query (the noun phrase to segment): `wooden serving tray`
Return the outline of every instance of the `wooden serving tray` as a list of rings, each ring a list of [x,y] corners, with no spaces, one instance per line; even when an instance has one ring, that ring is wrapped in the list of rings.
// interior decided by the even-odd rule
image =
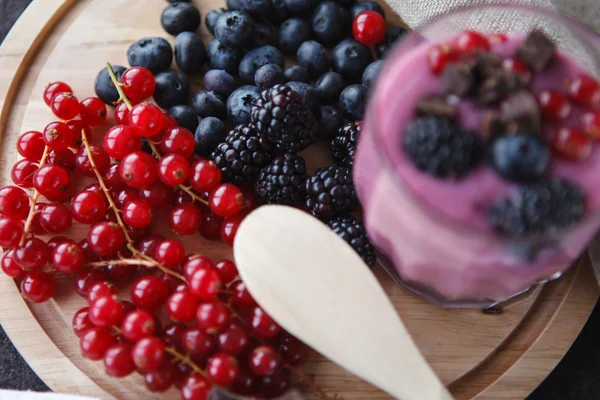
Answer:
[[[378,276],[416,342],[435,370],[457,398],[514,399],[523,398],[539,384],[566,352],[589,316],[598,296],[598,289],[587,254],[561,279],[536,288],[503,306],[499,314],[486,314],[479,310],[440,309],[398,288],[380,267],[377,271]],[[10,33],[0,49],[0,128],[2,143],[0,170],[4,185],[10,181],[10,167],[18,158],[14,142],[21,132],[31,129],[41,130],[53,117],[40,97],[44,87],[50,81],[65,80],[80,98],[93,95],[93,80],[106,61],[126,65],[125,53],[130,43],[144,36],[167,36],[160,26],[159,17],[167,2],[159,0],[34,0]],[[126,379],[113,379],[104,374],[102,364],[84,360],[79,351],[79,342],[70,329],[72,314],[85,303],[72,290],[72,282],[66,277],[59,280],[57,295],[53,301],[38,306],[22,300],[14,281],[2,274],[0,278],[0,322],[19,351],[40,377],[55,391],[107,398],[137,399],[162,397],[147,392],[139,376]],[[390,397],[316,354],[303,366],[329,394],[337,394],[344,399],[386,399]],[[223,244],[206,242],[198,236],[184,239],[185,248],[216,258],[231,257],[231,250]],[[329,154],[317,146],[306,154],[312,172]],[[204,16],[208,10],[223,6],[223,0],[195,0]],[[80,239],[86,232],[85,228],[74,226],[67,236]],[[174,390],[161,396],[171,399],[180,398]],[[191,81],[199,89],[203,78],[197,77]],[[168,226],[157,226],[158,233],[168,233]],[[105,126],[95,130],[97,139],[104,133]],[[207,42],[210,38],[203,26],[202,32]]]

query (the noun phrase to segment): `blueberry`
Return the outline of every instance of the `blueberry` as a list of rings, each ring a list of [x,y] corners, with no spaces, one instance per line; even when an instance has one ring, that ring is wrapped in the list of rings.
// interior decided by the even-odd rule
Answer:
[[[377,77],[378,76],[383,65],[383,60],[377,60],[368,65],[363,74],[362,80],[362,84],[368,88],[371,88],[374,84]]]
[[[258,69],[264,65],[269,64],[275,64],[281,67],[283,66],[284,60],[282,53],[275,47],[268,45],[249,50],[249,52],[245,54],[240,62],[239,69],[239,75],[242,80],[249,83],[253,83],[255,74]]]
[[[393,26],[388,25],[386,32],[386,34],[381,42],[375,45],[375,52],[379,58],[384,58],[388,50],[394,45],[396,41],[406,33],[406,31],[404,28]]]
[[[241,124],[245,124],[250,122],[250,109],[260,94],[259,90],[256,86],[246,85],[235,90],[229,97],[227,101],[227,112],[231,122],[236,125]]]
[[[330,69],[330,60],[326,50],[321,44],[315,41],[305,41],[299,48],[297,52],[297,58],[298,64],[306,68],[310,75],[315,79]]]
[[[308,83],[312,82],[310,76],[308,72],[304,67],[297,65],[292,65],[285,68],[284,73],[286,82],[295,81]]]
[[[271,4],[270,0],[241,0],[241,10],[249,13],[253,15],[266,15],[270,12],[271,8]]]
[[[160,72],[155,76],[156,86],[154,94],[154,99],[158,106],[164,109],[168,109],[173,106],[187,103],[190,93],[190,87],[186,77],[183,74],[172,71]]]
[[[291,55],[295,55],[298,49],[302,43],[310,39],[311,35],[311,28],[309,23],[307,20],[299,18],[291,18],[284,21],[280,26],[278,38],[278,47],[286,54]]]
[[[227,98],[236,88],[237,86],[235,78],[224,70],[209,70],[204,77],[204,86],[206,90],[211,91],[217,94],[223,98]]]
[[[185,105],[177,105],[172,107],[168,109],[168,114],[176,120],[178,125],[187,129],[194,133],[198,125],[199,121],[198,116],[192,108]]]
[[[334,48],[332,54],[332,62],[334,70],[342,75],[347,82],[356,82],[360,80],[365,69],[373,60],[371,51],[368,47],[363,45],[352,39],[345,39]]]
[[[303,101],[313,112],[317,111],[319,104],[318,97],[314,88],[310,85],[306,83],[302,82],[292,81],[292,82],[285,83],[293,90],[300,94]]]
[[[248,47],[252,48],[259,47],[267,45],[274,44],[273,31],[270,25],[264,21],[259,20],[255,20],[250,38],[249,37]]]
[[[261,91],[272,87],[278,84],[281,84],[285,82],[285,79],[283,70],[280,66],[273,64],[267,64],[257,69],[254,80],[256,85]]]
[[[94,85],[94,89],[97,96],[99,98],[107,104],[113,106],[114,106],[114,103],[118,101],[120,97],[112,81],[108,72],[107,67],[100,70],[95,79]],[[126,69],[125,67],[118,65],[113,65],[113,70],[120,81],[121,76]]]
[[[344,7],[348,9],[351,9],[356,2],[356,0],[335,0],[339,3]]]
[[[128,63],[132,66],[139,66],[144,67],[151,71],[154,74],[168,70],[173,60],[173,51],[169,42],[162,38],[154,37],[148,37],[139,40],[131,45],[128,49],[127,52]]]
[[[368,90],[365,86],[358,84],[347,86],[341,93],[339,100],[339,110],[344,116],[346,118],[352,121],[363,119],[366,103],[367,94]]]
[[[241,50],[227,47],[220,43],[218,40],[215,39],[210,42],[207,50],[209,61],[209,67],[213,69],[221,69],[226,71],[231,74],[237,74],[238,66],[242,55]]]
[[[220,9],[215,9],[208,12],[205,17],[205,24],[209,32],[214,35],[214,31],[216,24],[218,20],[226,11],[226,9],[222,8],[218,8]]]
[[[326,139],[331,138],[337,135],[339,129],[343,126],[344,122],[343,116],[336,108],[329,106],[321,106],[316,114],[317,120],[317,131],[319,136]]]
[[[214,117],[208,117],[203,119],[202,119],[195,130],[195,153],[208,159],[219,143],[225,141],[226,135],[225,125],[222,121]]]
[[[499,175],[508,180],[523,183],[531,183],[541,178],[547,169],[550,158],[550,153],[548,147],[539,136],[530,134],[516,133],[518,134],[504,135],[500,136],[492,141],[490,152],[490,161],[493,168]]]
[[[223,14],[217,21],[215,28],[215,36],[217,40],[225,46],[235,48],[243,47],[247,41],[252,31],[253,22],[251,17],[246,13],[242,11],[230,11]]]
[[[322,44],[326,46],[331,46],[349,35],[351,31],[352,20],[349,11],[344,8],[340,4],[333,1],[325,1],[317,6],[312,15],[311,23],[312,29],[315,35]]]
[[[203,69],[208,57],[203,43],[200,37],[196,33],[190,32],[183,32],[176,36],[174,48],[176,64],[182,72],[189,74],[197,73]]]
[[[226,0],[226,6],[227,10],[232,11],[237,10],[241,10],[242,8],[242,0]]]
[[[351,10],[353,20],[359,14],[364,11],[368,10],[377,12],[385,18],[385,13],[382,7],[377,3],[373,1],[361,1],[354,5]]]
[[[172,4],[177,3],[188,3],[192,0],[168,0],[166,1]]]
[[[164,30],[171,35],[176,36],[182,32],[195,32],[198,28],[201,22],[201,16],[199,11],[192,3],[178,2],[170,5],[162,12],[161,19],[161,24]]]
[[[345,88],[344,80],[342,76],[336,72],[329,71],[331,72],[327,72],[320,77],[315,84],[315,89],[318,96],[320,100],[321,104],[328,104],[338,100],[341,92]]]
[[[287,17],[288,13],[284,0],[271,0],[271,11],[267,17],[271,22],[277,25],[281,24]]]
[[[197,114],[202,118],[208,117],[212,117],[223,118],[226,113],[226,109],[225,105],[223,101],[218,95],[213,92],[205,91],[200,91],[194,95],[192,102],[192,107]]]
[[[315,7],[319,0],[284,0],[287,9],[295,15],[304,16],[308,16]]]

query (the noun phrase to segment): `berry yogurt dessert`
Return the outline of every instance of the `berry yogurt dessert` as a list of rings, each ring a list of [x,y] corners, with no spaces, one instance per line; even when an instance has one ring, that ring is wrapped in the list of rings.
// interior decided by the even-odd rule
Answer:
[[[600,226],[600,149],[593,143],[600,135],[600,85],[592,74],[570,54],[564,51],[541,29],[533,29],[527,33],[511,32],[487,35],[474,31],[465,31],[452,38],[436,42],[425,40],[388,58],[372,95],[354,163],[354,182],[363,207],[367,231],[388,269],[399,283],[441,305],[487,307],[523,291],[533,284],[560,276],[584,250]]]

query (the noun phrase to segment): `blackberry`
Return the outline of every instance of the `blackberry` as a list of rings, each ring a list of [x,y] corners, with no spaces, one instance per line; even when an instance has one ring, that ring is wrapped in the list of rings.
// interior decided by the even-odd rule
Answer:
[[[316,217],[325,218],[340,216],[351,212],[358,204],[350,169],[337,166],[332,166],[318,169],[313,176],[307,179],[306,184],[307,199],[306,204],[307,210]]]
[[[362,121],[356,121],[346,125],[340,129],[338,135],[333,138],[331,145],[334,162],[339,166],[351,168],[353,165],[354,156],[357,145],[357,142],[360,135],[362,125]]]
[[[402,144],[405,152],[417,168],[431,175],[442,178],[449,177],[462,177],[472,170],[477,163],[482,157],[482,148],[479,138],[471,132],[462,129],[448,119],[432,116],[425,116],[419,118],[407,127]]]
[[[332,219],[328,224],[329,228],[333,230],[336,234],[349,244],[363,260],[369,268],[373,268],[376,262],[375,250],[369,239],[365,228],[362,223],[352,216],[344,216]]]
[[[291,154],[286,154],[276,158],[268,165],[260,171],[255,184],[255,194],[260,203],[265,204],[277,204],[294,206],[304,200],[306,196],[305,186],[307,177],[305,162],[303,158],[297,155]]]
[[[275,144],[279,151],[293,153],[303,150],[316,141],[316,130],[315,117],[309,109],[302,101],[300,95],[287,85],[277,85],[262,92],[251,110],[251,120],[259,133],[264,139]]]
[[[229,133],[224,142],[219,144],[210,157],[219,166],[222,172],[222,178],[224,182],[230,182],[236,185],[252,180],[257,175],[261,168],[268,164],[272,159],[273,150],[271,146],[259,137],[255,128],[250,125],[238,125]]]
[[[497,232],[509,236],[518,236],[530,234],[543,234],[551,236],[562,230],[570,227],[581,220],[584,215],[586,206],[585,196],[581,189],[573,184],[561,179],[554,179],[520,187],[510,196],[499,201],[488,209],[488,216],[492,225]]]

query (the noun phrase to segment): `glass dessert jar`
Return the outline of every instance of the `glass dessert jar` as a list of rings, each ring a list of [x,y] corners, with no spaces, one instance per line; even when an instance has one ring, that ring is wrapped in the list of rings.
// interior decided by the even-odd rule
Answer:
[[[600,227],[600,144],[594,142],[600,137],[600,38],[575,20],[544,9],[511,4],[488,4],[459,9],[434,20],[406,36],[389,55],[370,98],[354,163],[354,182],[363,207],[366,228],[387,269],[399,284],[438,304],[449,307],[487,307],[517,295],[536,283],[557,278],[577,259]]]

